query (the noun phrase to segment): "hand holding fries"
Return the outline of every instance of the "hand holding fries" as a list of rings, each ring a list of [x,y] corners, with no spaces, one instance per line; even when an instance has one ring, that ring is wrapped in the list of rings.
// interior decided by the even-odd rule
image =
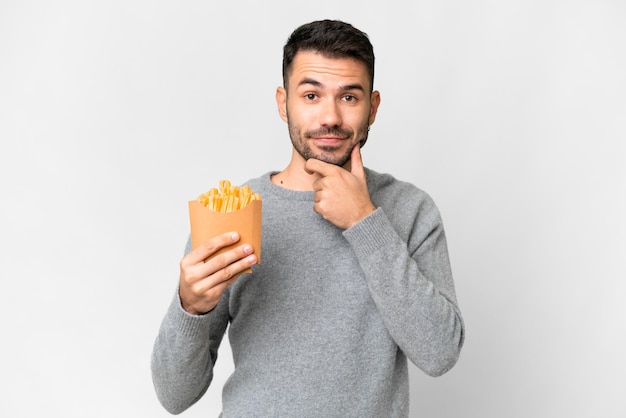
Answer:
[[[198,315],[211,311],[218,303],[224,290],[237,279],[239,275],[257,262],[257,258],[250,244],[242,244],[220,254],[215,255],[219,250],[235,244],[241,239],[238,233],[224,233],[205,242],[183,258],[180,263],[180,273],[179,296],[183,309],[191,314]]]
[[[196,199],[188,202],[191,232],[192,251],[180,262],[180,287],[179,294],[182,306],[188,312],[194,314],[206,313],[216,306],[224,290],[242,273],[251,273],[251,266],[260,262],[261,254],[261,238],[262,204],[260,195],[251,191],[249,186],[237,187],[227,180],[220,180],[219,187],[202,194]]]

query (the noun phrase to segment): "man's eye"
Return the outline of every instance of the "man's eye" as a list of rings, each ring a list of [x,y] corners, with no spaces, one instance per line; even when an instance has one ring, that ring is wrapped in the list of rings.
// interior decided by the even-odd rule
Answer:
[[[310,100],[311,101],[316,99],[317,97],[317,95],[313,93],[309,93],[304,96],[306,100]]]
[[[352,95],[345,95],[343,98],[344,101],[348,102],[352,102],[356,101],[356,97]]]

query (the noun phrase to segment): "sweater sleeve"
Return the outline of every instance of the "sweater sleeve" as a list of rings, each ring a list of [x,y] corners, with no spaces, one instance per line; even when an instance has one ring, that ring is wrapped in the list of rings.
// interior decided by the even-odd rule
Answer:
[[[380,207],[366,218],[343,233],[355,252],[365,276],[373,299],[393,339],[412,362],[429,376],[439,376],[451,369],[458,359],[464,339],[464,325],[456,299],[443,226],[437,209],[433,203],[428,213],[421,213],[408,240],[403,240],[394,228],[384,211]]]
[[[223,298],[215,309],[204,315],[192,315],[183,310],[177,291],[163,320],[153,347],[151,365],[153,382],[158,399],[166,410],[173,414],[179,414],[191,406],[201,398],[210,385],[213,375],[213,367],[217,358],[217,352],[227,326],[228,318]]]

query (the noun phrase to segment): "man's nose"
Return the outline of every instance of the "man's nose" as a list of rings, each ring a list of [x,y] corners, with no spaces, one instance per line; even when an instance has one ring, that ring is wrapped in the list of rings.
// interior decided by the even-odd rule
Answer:
[[[341,112],[339,105],[335,100],[329,100],[323,102],[322,107],[320,118],[320,124],[323,126],[341,126],[342,123]]]

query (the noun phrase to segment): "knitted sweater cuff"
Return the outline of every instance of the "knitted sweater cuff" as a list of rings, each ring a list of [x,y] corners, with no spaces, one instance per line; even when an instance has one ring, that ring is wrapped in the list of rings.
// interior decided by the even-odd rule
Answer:
[[[203,315],[192,315],[184,310],[181,304],[178,288],[170,305],[170,312],[168,316],[170,319],[170,323],[174,329],[177,329],[180,333],[192,338],[202,337],[208,335],[209,327],[213,314],[213,310]]]
[[[351,245],[356,255],[360,258],[368,256],[379,251],[397,240],[397,234],[387,217],[382,208],[377,208],[374,212],[359,222],[343,232],[343,235]]]

